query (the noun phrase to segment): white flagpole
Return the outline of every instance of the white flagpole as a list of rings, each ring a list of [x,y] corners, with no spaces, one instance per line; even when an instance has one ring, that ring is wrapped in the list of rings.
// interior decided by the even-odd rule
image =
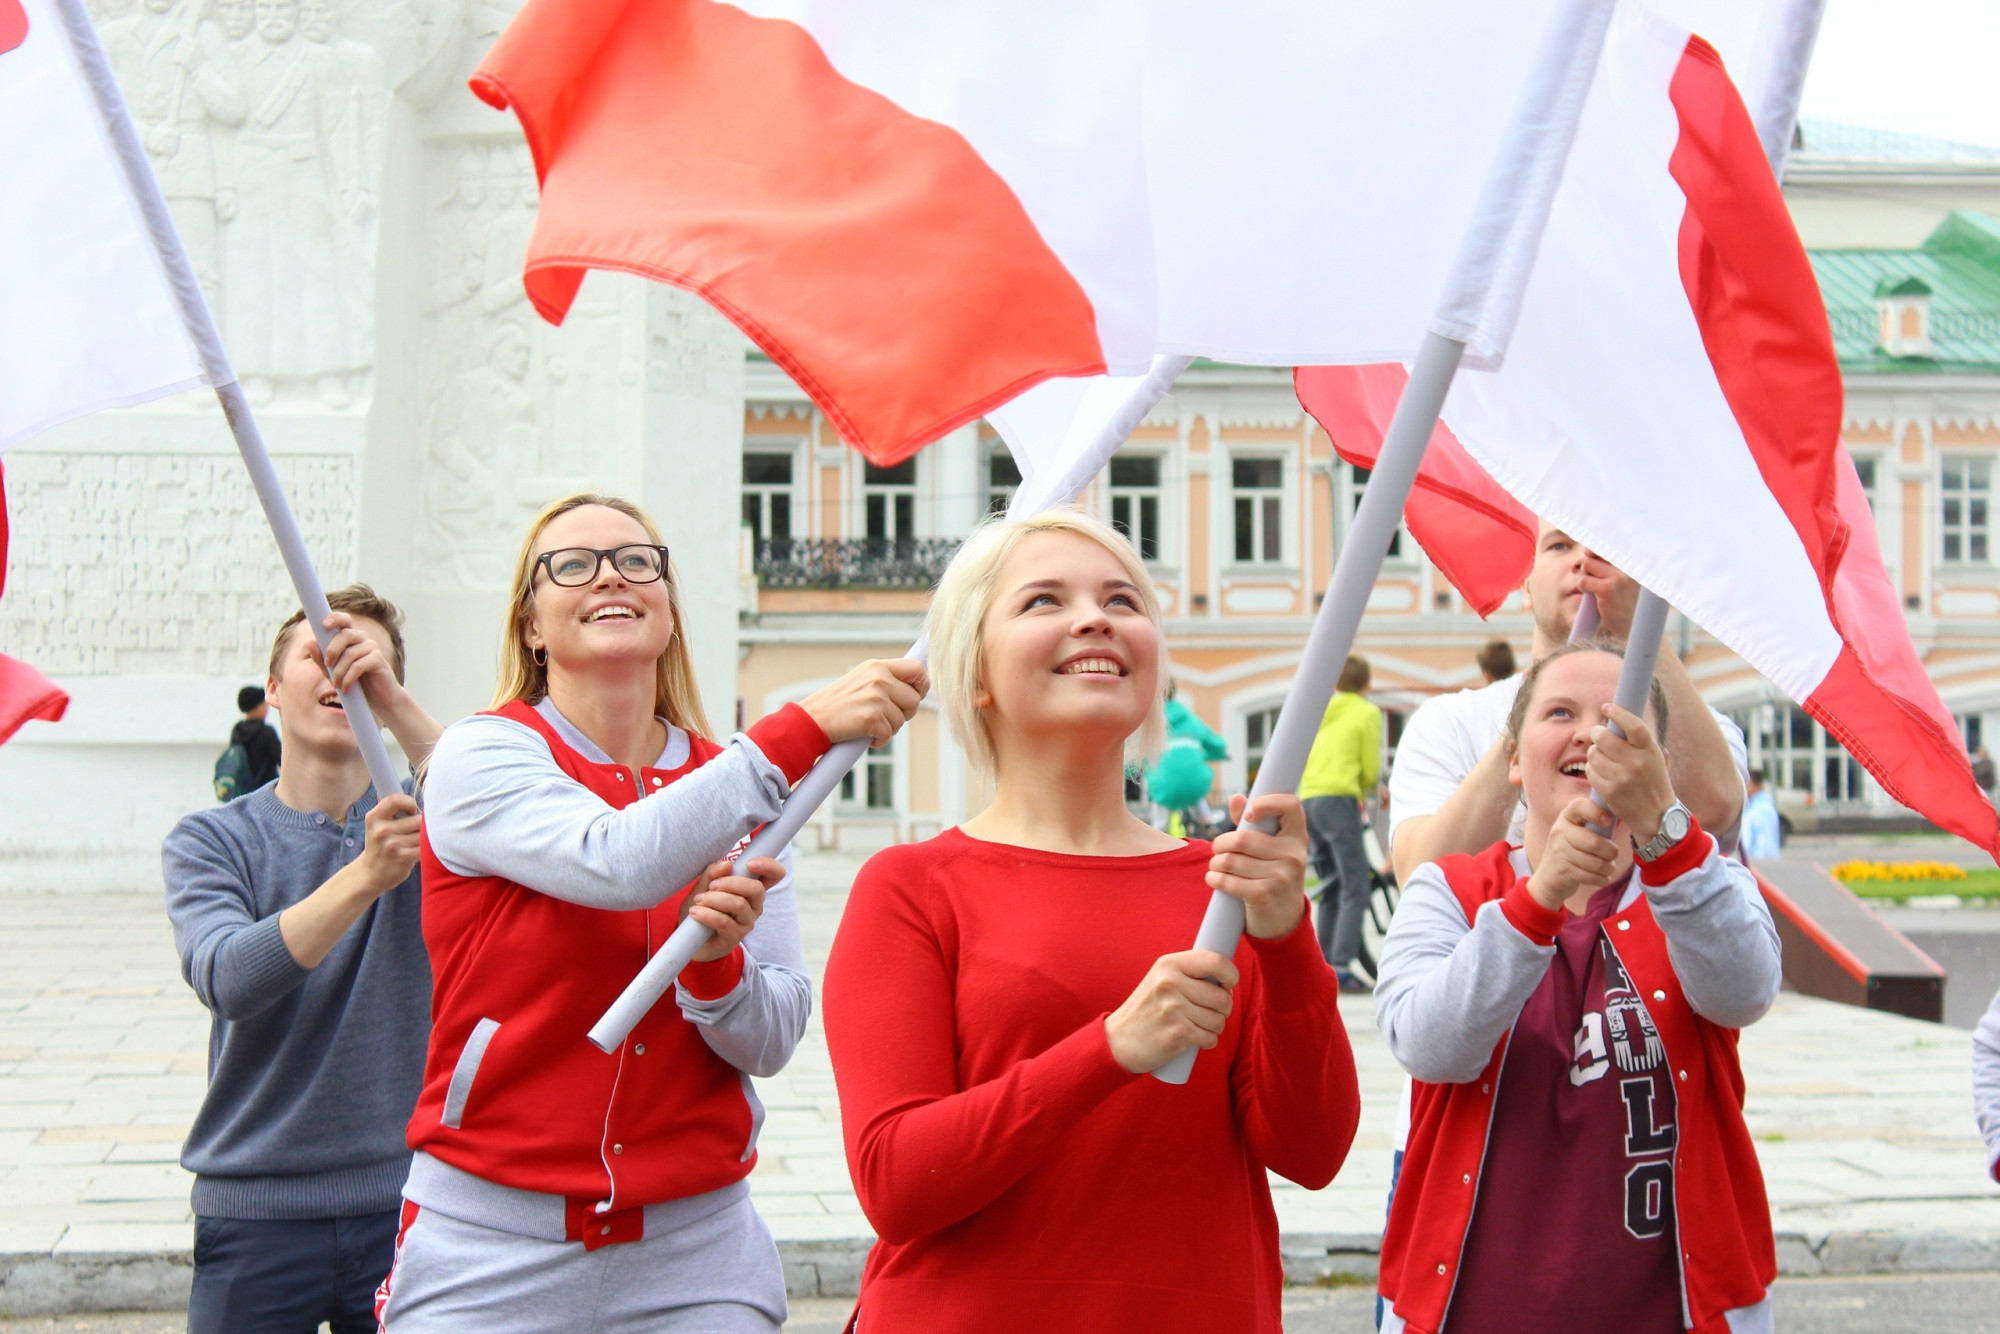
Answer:
[[[331,610],[254,418],[245,399],[119,89],[82,0],[52,0],[64,24],[74,57],[98,107],[108,138],[119,159],[136,206],[150,234],[209,382],[214,388],[316,639],[323,649],[333,636],[322,624]],[[339,698],[379,797],[400,791],[400,784],[370,708],[359,689],[348,689]]]
[[[1300,666],[1270,738],[1251,796],[1296,792],[1321,718],[1332,696],[1456,370],[1472,345],[1487,359],[1497,359],[1511,331],[1617,0],[1574,0],[1553,17],[1528,88],[1494,166],[1432,325],[1418,352],[1314,623]],[[1230,958],[1240,942],[1245,920],[1241,901],[1219,891],[1213,894],[1194,945]],[[1192,1073],[1197,1049],[1190,1048],[1152,1073],[1164,1083],[1184,1084]],[[1260,821],[1255,826],[1270,833],[1276,822]]]
[[[1132,390],[1086,448],[1058,476],[1037,476],[1018,490],[1008,513],[1015,518],[1073,502],[1193,360],[1187,356],[1156,357],[1150,372]],[[689,917],[683,921],[588,1033],[590,1041],[604,1052],[615,1052],[714,933]],[[776,818],[757,832],[734,865],[740,875],[751,858],[773,857],[791,841],[869,748],[866,737],[836,744],[794,787]],[[907,656],[920,660],[927,659],[927,641],[920,637]]]

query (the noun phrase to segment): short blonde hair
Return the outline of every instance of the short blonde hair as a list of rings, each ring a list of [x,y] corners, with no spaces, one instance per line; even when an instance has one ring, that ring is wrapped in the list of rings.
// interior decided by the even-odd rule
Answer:
[[[995,769],[995,757],[986,720],[976,703],[983,657],[982,627],[995,599],[999,572],[1020,541],[1039,533],[1071,534],[1095,542],[1116,557],[1139,594],[1145,616],[1159,629],[1161,621],[1160,597],[1137,552],[1123,534],[1103,521],[1073,509],[1057,509],[1020,519],[994,519],[978,527],[956,554],[939,583],[928,612],[926,627],[933,692],[951,731],[974,762],[989,774]],[[1157,698],[1152,701],[1145,720],[1127,744],[1127,757],[1144,762],[1158,754],[1164,742],[1163,708],[1171,680],[1162,646]]]
[[[622,498],[594,493],[578,493],[548,505],[532,522],[517,558],[501,650],[501,673],[493,704],[495,710],[515,700],[534,705],[547,695],[547,666],[536,663],[524,637],[534,603],[537,542],[545,527],[559,516],[585,506],[609,508],[636,521],[655,544],[666,545],[657,527],[640,507]],[[700,698],[690,653],[675,568],[670,559],[663,576],[675,631],[656,665],[654,713],[687,732],[712,739]]]

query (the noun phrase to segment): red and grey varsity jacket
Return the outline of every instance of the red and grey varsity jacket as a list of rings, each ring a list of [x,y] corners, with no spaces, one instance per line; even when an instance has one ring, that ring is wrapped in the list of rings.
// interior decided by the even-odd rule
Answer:
[[[1743,1116],[1744,1083],[1737,1051],[1738,1032],[1704,1019],[1690,1004],[1669,958],[1666,940],[1646,895],[1640,892],[1604,922],[1634,983],[1645,995],[1674,1075],[1679,1133],[1675,1162],[1675,1220],[1680,1249],[1683,1307],[1696,1334],[1728,1334],[1727,1312],[1762,1303],[1776,1272],[1774,1241],[1761,1171]],[[1480,1076],[1462,1084],[1413,1080],[1412,1124],[1381,1253],[1380,1290],[1412,1334],[1436,1334],[1451,1302],[1480,1181],[1495,1098],[1509,1044],[1503,1034]],[[1498,901],[1517,925],[1525,892],[1505,841],[1476,856],[1450,856],[1436,863],[1470,925],[1487,902]],[[1704,835],[1699,848],[1713,848]]]
[[[436,855],[426,830],[422,851],[423,927],[433,969],[433,1025],[423,1086],[407,1136],[411,1147],[491,1183],[568,1198],[572,1214],[589,1208],[619,1228],[638,1228],[639,1207],[713,1191],[745,1177],[754,1167],[754,1114],[742,1073],[714,1051],[674,1003],[661,1003],[637,1025],[617,1053],[602,1053],[585,1034],[676,927],[688,885],[650,909],[614,910],[570,902],[494,875],[457,875]],[[715,743],[691,735],[687,762],[671,771],[598,763],[576,752],[531,706],[512,702],[496,712],[539,733],[564,774],[619,810],[680,779],[723,752]],[[793,705],[749,728],[749,736],[795,780],[827,745],[823,732]],[[727,995],[745,970],[741,948],[721,960],[684,969],[679,984],[702,999]]]

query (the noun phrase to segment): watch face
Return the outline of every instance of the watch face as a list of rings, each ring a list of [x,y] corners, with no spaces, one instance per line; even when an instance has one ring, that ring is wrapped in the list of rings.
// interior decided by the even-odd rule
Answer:
[[[1687,835],[1690,825],[1690,817],[1684,806],[1677,804],[1667,811],[1662,819],[1661,830],[1671,842],[1677,842]]]

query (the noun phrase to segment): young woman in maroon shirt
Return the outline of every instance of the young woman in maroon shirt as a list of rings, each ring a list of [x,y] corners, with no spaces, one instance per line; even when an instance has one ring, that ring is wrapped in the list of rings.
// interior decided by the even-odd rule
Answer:
[[[929,618],[934,684],[956,736],[997,781],[992,804],[957,830],[875,856],[857,877],[825,976],[826,1027],[839,1087],[848,1160],[863,1207],[880,1236],[864,1273],[855,1327],[868,1333],[1040,1329],[1279,1331],[1282,1270],[1267,1168],[1315,1190],[1329,1182],[1344,1160],[1358,1117],[1358,1089],[1334,975],[1320,956],[1301,892],[1307,844],[1298,800],[1262,798],[1248,815],[1277,815],[1277,835],[1238,830],[1210,844],[1171,838],[1129,814],[1122,799],[1129,744],[1159,719],[1163,684],[1157,596],[1136,554],[1115,529],[1072,512],[994,525],[974,535],[946,573]],[[1212,888],[1244,900],[1249,931],[1233,960],[1189,949]],[[1145,1076],[1191,1046],[1202,1049],[1190,1083],[1176,1087]]]

